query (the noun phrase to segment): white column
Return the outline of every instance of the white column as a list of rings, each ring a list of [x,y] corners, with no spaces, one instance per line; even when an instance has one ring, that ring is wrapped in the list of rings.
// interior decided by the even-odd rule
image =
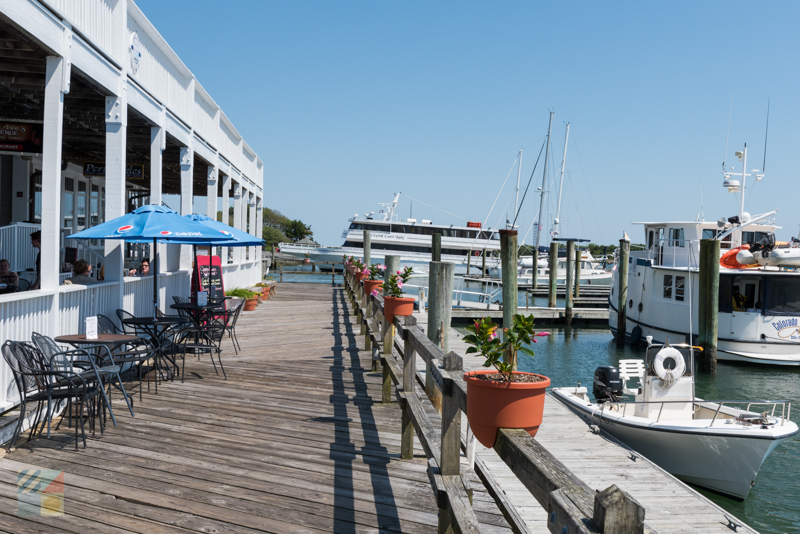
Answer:
[[[60,284],[58,279],[60,259],[60,218],[62,184],[61,173],[63,130],[63,106],[64,102],[63,79],[66,60],[60,57],[48,56],[46,60],[46,72],[44,118],[42,165],[42,212],[40,260],[41,264],[41,290],[53,290]]]
[[[249,204],[250,208],[249,213],[249,233],[252,235],[256,235],[256,199],[255,194],[251,193],[250,195]],[[251,262],[256,261],[256,247],[251,245],[249,257]]]
[[[126,194],[126,151],[127,105],[123,89],[123,96],[117,97],[106,97],[105,107],[106,113],[105,194],[105,220],[109,221],[125,214],[127,201]],[[124,262],[124,241],[118,240],[105,240],[105,257],[104,272],[106,281],[118,281],[118,292],[115,298],[115,308],[123,308],[124,287],[123,274]]]
[[[233,185],[234,211],[234,222],[233,226],[238,229],[242,229],[241,220],[242,222],[242,186],[238,182],[234,182]],[[242,247],[236,247],[233,251],[233,260],[234,264],[239,264],[242,260]]]
[[[153,126],[151,130],[150,163],[150,204],[161,205],[162,199],[162,178],[163,174],[162,165],[162,151],[164,150],[165,138],[164,130],[159,126]]]
[[[193,178],[194,152],[192,147],[180,147],[180,180],[181,194],[180,211],[181,215],[187,215],[192,213],[193,197]],[[181,250],[179,270],[190,271],[192,266],[192,245],[180,245]]]
[[[212,219],[216,220],[218,200],[218,167],[214,165],[209,165],[207,168],[207,211],[206,215]]]
[[[228,216],[230,200],[231,179],[230,175],[225,174],[223,175],[222,190],[222,206],[221,210],[222,214],[222,222],[225,224],[229,224],[229,218]],[[221,261],[222,265],[227,265],[228,259],[228,247],[222,247],[221,252]]]
[[[257,196],[256,203],[256,231],[255,235],[259,238],[262,238],[263,226],[263,204],[262,206],[263,199]],[[259,263],[259,269],[261,268],[260,263],[262,259],[263,246],[256,246],[256,259]]]

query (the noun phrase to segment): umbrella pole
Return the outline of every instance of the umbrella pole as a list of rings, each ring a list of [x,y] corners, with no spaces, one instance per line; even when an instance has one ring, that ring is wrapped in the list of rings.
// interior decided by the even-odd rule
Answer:
[[[157,316],[158,304],[158,282],[159,262],[158,258],[157,241],[155,237],[153,240],[153,256],[154,260],[153,279],[153,298],[154,308],[153,313],[154,318],[158,317]]]

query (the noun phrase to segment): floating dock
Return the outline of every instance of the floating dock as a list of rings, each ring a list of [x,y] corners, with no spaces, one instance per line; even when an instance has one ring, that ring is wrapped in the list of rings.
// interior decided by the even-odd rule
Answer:
[[[565,308],[533,307],[518,307],[518,313],[525,314],[533,314],[537,324],[547,323],[552,324],[558,324],[565,323]],[[608,325],[609,310],[600,308],[573,308],[573,325]],[[503,310],[490,310],[474,308],[454,308],[452,312],[452,324],[464,323],[484,317],[491,317],[495,319],[503,319]]]

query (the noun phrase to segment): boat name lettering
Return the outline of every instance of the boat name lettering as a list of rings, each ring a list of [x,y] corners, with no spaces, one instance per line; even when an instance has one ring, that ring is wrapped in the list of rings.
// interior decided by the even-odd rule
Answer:
[[[771,323],[777,332],[779,338],[786,339],[800,339],[800,328],[798,328],[798,318],[792,318]]]

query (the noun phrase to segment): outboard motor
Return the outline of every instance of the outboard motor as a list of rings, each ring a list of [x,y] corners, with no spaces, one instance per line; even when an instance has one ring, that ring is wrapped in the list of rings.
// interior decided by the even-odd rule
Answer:
[[[750,249],[751,253],[754,253],[758,251],[762,251],[762,255],[767,253],[775,248],[776,242],[774,233],[770,233],[763,236],[758,242],[753,244]]]
[[[621,396],[623,391],[623,385],[618,368],[611,366],[600,366],[595,370],[593,385],[593,394],[597,403],[601,403],[607,400],[615,400]]]

